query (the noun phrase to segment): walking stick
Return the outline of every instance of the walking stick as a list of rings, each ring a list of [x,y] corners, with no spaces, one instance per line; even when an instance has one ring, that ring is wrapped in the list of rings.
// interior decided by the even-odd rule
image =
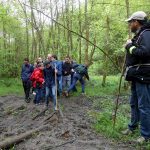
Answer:
[[[56,98],[56,106],[55,110],[58,110],[58,103],[57,90],[57,78],[56,67],[56,63],[55,66],[55,92],[56,96],[55,94]]]
[[[121,87],[122,79],[124,75],[125,67],[126,57],[126,53],[125,55],[123,64],[120,78],[119,83],[118,90],[118,94],[115,102],[116,104],[114,112],[112,115],[113,123],[113,128],[115,128],[116,120],[117,116],[117,112],[119,103],[119,99],[121,91]]]
[[[58,87],[57,82],[57,78],[56,67],[56,63],[55,65],[55,83],[56,89],[55,87],[56,100],[56,107],[55,109],[57,112],[58,110],[61,116],[63,122],[63,114],[61,109],[58,103],[57,91]]]

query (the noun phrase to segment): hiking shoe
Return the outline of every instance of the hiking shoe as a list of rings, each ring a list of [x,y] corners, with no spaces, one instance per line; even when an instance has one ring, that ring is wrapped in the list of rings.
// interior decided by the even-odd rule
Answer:
[[[142,136],[140,137],[135,141],[139,144],[144,144],[142,143],[149,141],[147,140],[143,137]]]
[[[55,105],[54,110],[57,111],[58,111],[58,109]]]
[[[87,94],[84,92],[82,92],[81,95],[84,96]]]
[[[28,103],[30,103],[31,98],[29,97],[27,98],[25,98],[25,102]]]
[[[69,95],[67,91],[65,91],[64,94],[67,98]]]
[[[33,91],[33,93],[31,94],[35,95],[37,94]]]
[[[129,129],[127,129],[121,132],[123,135],[128,135],[133,134],[133,131]]]

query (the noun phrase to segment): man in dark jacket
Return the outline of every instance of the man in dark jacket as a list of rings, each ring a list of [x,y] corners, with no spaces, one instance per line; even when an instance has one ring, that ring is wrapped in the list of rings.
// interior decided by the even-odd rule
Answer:
[[[138,126],[140,121],[140,129],[141,137],[137,139],[137,143],[142,143],[150,139],[150,24],[147,19],[147,15],[143,12],[142,11],[138,11],[138,12],[133,13],[131,17],[127,20],[129,24],[131,31],[136,34],[135,35],[132,40],[128,40],[125,46],[127,52],[126,67],[127,65],[126,74],[126,79],[131,82],[131,96],[130,100],[131,110],[131,121],[128,126],[128,129],[123,132],[123,134],[127,134],[132,133]]]
[[[62,65],[62,69],[63,81],[63,90],[67,90],[65,89],[68,88],[71,84],[71,78],[72,66],[71,61],[69,56],[66,56],[64,61]]]
[[[34,69],[32,65],[29,63],[29,59],[27,58],[24,59],[24,64],[22,65],[21,76],[22,81],[25,95],[25,100],[26,102],[30,102],[30,97],[29,96],[31,85],[30,77]]]
[[[53,102],[54,106],[54,109],[56,109],[56,93],[55,78],[55,70],[57,74],[57,72],[53,66],[52,67],[52,62],[49,62],[47,59],[44,64],[45,65],[44,74],[45,83],[46,91],[45,99],[46,103],[46,106],[48,106],[49,102],[49,97],[52,97]]]

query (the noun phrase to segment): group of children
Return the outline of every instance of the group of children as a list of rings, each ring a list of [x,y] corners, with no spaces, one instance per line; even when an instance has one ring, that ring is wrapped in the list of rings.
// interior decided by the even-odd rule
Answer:
[[[88,70],[86,65],[77,64],[77,63],[71,60],[69,56],[65,57],[64,61],[57,60],[57,56],[56,55],[48,54],[46,60],[44,61],[39,57],[34,65],[34,66],[29,63],[29,59],[27,58],[24,59],[24,63],[22,67],[21,76],[22,81],[25,95],[25,100],[28,104],[30,101],[30,92],[31,86],[33,91],[32,91],[35,96],[34,99],[34,103],[37,105],[41,103],[41,102],[43,98],[46,105],[48,107],[50,98],[51,98],[53,102],[54,108],[56,111],[56,94],[60,95],[61,97],[62,93],[67,97],[70,91],[76,91],[76,86],[75,86],[78,80],[80,81],[82,88],[82,93],[86,92],[85,91],[85,83],[83,78],[84,76],[89,80]]]

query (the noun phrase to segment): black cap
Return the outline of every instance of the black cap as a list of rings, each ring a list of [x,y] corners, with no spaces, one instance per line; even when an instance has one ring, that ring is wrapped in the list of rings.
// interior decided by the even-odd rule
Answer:
[[[48,60],[47,59],[44,63],[45,66],[51,63],[50,62],[49,60]]]

